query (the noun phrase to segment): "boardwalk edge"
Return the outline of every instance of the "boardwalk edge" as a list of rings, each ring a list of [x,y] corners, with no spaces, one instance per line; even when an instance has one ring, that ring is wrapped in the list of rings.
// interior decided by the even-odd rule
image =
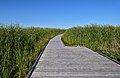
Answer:
[[[120,65],[120,62],[110,57],[99,51],[97,51],[88,47],[87,48],[103,56],[116,63]]]
[[[26,78],[30,78],[38,62],[44,51],[46,47],[49,42],[53,37],[47,41],[45,45],[40,52],[37,58],[33,64],[30,70],[27,74]]]

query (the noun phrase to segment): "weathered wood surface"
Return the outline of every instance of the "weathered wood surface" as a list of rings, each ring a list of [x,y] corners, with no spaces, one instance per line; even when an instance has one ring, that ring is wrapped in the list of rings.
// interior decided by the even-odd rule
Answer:
[[[43,54],[38,63],[33,73],[32,74],[31,78],[120,78],[120,65],[119,65],[116,63],[91,50],[85,47],[66,47],[62,44],[61,39],[61,35],[59,35],[51,39],[43,53]]]

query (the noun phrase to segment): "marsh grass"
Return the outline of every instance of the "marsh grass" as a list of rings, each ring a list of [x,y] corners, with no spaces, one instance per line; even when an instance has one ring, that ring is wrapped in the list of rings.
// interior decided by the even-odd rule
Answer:
[[[120,61],[120,26],[105,25],[101,25],[91,24],[92,25],[87,25],[83,27],[78,26],[76,27],[71,28],[66,31],[63,36],[62,39],[65,45],[74,46],[85,46],[97,51],[99,51],[116,60]]]
[[[45,44],[48,40],[56,35],[60,34],[65,31],[61,29],[44,28],[23,28],[18,25],[14,25],[6,26],[1,25],[0,28],[0,78],[25,78],[32,65],[37,57],[39,53],[44,46]]]

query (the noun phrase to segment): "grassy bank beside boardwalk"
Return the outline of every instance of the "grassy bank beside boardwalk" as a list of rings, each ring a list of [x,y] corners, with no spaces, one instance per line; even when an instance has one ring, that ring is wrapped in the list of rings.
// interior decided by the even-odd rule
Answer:
[[[76,27],[71,28],[66,31],[62,37],[62,39],[65,45],[70,46],[85,46],[97,51],[99,51],[112,58],[116,60],[120,61],[120,26],[105,25],[101,25],[91,24],[92,25],[87,25],[83,27],[78,26]]]
[[[37,57],[39,53],[44,46],[47,41],[53,37],[64,32],[65,31],[61,29],[45,28],[24,28],[17,26],[19,25],[15,25],[5,26],[1,25],[0,28],[0,78],[25,78],[32,65]]]

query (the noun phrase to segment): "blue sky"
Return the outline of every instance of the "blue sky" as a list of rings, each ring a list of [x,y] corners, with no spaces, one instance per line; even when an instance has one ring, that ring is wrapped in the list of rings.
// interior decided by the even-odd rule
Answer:
[[[92,23],[103,24],[111,24],[116,25],[120,24],[120,0],[0,0],[0,23],[8,24],[15,23],[19,23],[19,24],[27,27],[28,26],[33,26],[46,27],[69,28],[73,26],[80,25],[84,25]]]

